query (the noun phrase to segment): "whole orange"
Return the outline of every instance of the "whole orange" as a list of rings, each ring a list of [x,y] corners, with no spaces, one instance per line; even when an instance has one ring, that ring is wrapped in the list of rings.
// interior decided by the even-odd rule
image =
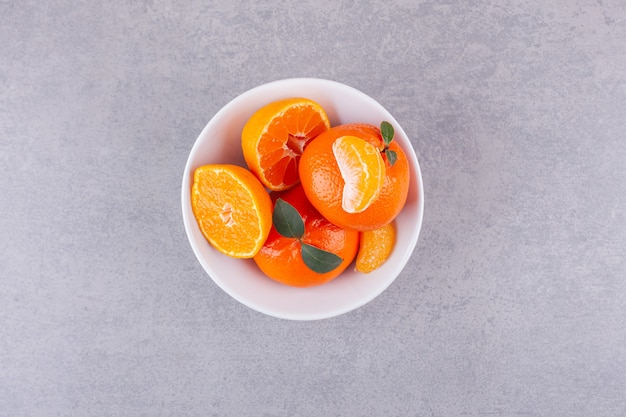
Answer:
[[[340,227],[363,231],[376,229],[390,223],[400,212],[404,206],[408,195],[410,176],[409,165],[406,155],[395,139],[388,147],[397,154],[397,160],[391,166],[384,152],[384,142],[379,128],[369,124],[340,124],[322,133],[308,143],[300,159],[299,174],[301,182],[307,197],[313,206],[327,219]],[[342,207],[342,191],[345,183],[333,152],[333,144],[339,137],[354,136],[364,139],[380,150],[385,163],[386,171],[384,183],[380,192],[376,198],[364,211],[356,213],[348,213]]]
[[[290,204],[298,211],[304,223],[304,233],[300,239],[284,237],[272,226],[268,237],[261,249],[253,259],[261,270],[272,279],[286,285],[298,287],[309,287],[323,284],[335,278],[351,264],[355,257],[358,250],[359,236],[357,231],[344,229],[333,224],[324,218],[308,201],[301,185],[287,191],[271,193],[274,204],[279,197]],[[302,242],[339,256],[342,260],[339,266],[329,272],[323,273],[314,272],[305,263],[302,257]]]

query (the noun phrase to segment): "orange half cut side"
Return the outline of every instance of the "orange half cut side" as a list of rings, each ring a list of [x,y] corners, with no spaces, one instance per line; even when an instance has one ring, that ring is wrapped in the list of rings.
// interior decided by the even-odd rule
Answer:
[[[213,164],[198,167],[194,172],[191,194],[192,209],[203,236],[219,251],[234,258],[251,258],[257,254],[266,240],[272,225],[272,203],[268,193],[256,177],[246,169],[238,166],[225,164]]]
[[[330,123],[327,115],[321,105],[307,98],[290,98],[269,103],[254,113],[244,126],[242,133],[242,146],[244,158],[249,168],[269,190],[282,191],[293,187],[299,182],[298,167],[300,157],[307,143],[321,133],[330,128]]]

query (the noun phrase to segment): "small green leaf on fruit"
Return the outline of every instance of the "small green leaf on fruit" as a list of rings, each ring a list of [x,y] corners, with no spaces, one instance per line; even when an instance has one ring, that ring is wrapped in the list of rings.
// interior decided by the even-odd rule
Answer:
[[[387,146],[392,142],[394,135],[394,129],[392,125],[388,122],[387,121],[383,121],[380,126],[381,132],[382,137],[384,142]]]
[[[331,271],[338,267],[343,261],[340,257],[330,252],[325,251],[314,246],[302,242],[302,257],[305,264],[312,270],[317,273],[326,273]]]
[[[293,238],[301,238],[304,234],[304,223],[302,218],[297,209],[282,199],[278,198],[276,202],[273,213],[273,224],[277,232],[284,237]]]
[[[395,163],[397,159],[397,154],[395,151],[388,149],[386,149],[385,152],[387,159],[391,167],[392,166],[395,164]]]

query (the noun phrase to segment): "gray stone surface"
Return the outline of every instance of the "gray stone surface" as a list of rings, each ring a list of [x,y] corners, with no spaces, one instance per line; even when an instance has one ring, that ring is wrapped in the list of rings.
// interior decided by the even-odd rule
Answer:
[[[496,1],[304,1],[299,2],[111,1],[0,1],[0,416],[622,416],[626,415],[626,6],[622,0]],[[369,94],[390,110],[411,138],[422,167],[426,190],[425,220],[418,246],[406,269],[386,292],[364,307],[340,317],[316,322],[292,322],[261,315],[230,298],[206,276],[188,245],[181,220],[179,190],[185,159],[197,135],[215,112],[237,94],[268,81],[302,75],[342,81]]]

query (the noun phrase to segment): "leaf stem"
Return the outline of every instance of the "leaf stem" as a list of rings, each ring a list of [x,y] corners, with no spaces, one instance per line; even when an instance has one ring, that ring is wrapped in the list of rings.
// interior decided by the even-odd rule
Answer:
[[[304,220],[296,208],[284,200],[279,197],[276,202],[273,214],[273,223],[274,227],[279,234],[284,237],[297,239],[300,244],[302,258],[307,267],[317,273],[324,273],[332,271],[342,263],[343,259],[331,252],[318,248],[303,241],[305,230]]]
[[[397,159],[397,153],[390,149],[390,145],[394,138],[395,132],[393,126],[388,121],[383,121],[380,126],[381,134],[384,143],[384,147],[381,153],[384,153],[391,167],[394,165]]]

